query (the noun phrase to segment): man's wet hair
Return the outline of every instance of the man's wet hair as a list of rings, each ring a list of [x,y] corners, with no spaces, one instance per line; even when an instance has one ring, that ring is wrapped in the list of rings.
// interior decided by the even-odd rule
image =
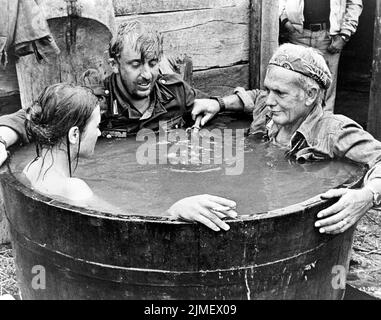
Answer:
[[[116,37],[110,42],[109,49],[109,56],[117,61],[120,59],[125,44],[126,45],[130,45],[136,51],[141,53],[142,60],[146,60],[155,59],[160,60],[163,54],[163,37],[159,32],[145,25],[138,21],[133,21],[131,22],[124,23],[119,26]]]

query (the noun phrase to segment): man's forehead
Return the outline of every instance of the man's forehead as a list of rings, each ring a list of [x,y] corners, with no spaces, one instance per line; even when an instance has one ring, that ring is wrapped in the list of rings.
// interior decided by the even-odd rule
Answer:
[[[146,52],[141,49],[137,48],[135,44],[127,43],[123,46],[123,49],[120,58],[129,61],[136,60],[140,60],[144,61],[145,60],[158,59],[156,52],[150,51],[146,51]]]
[[[129,60],[141,59],[142,54],[139,49],[138,51],[136,47],[136,46],[130,43],[124,43],[122,52],[121,57],[122,58]]]
[[[290,70],[275,66],[269,66],[266,75],[264,82],[265,87],[278,88],[290,88],[294,86],[296,82],[298,75],[298,74]]]

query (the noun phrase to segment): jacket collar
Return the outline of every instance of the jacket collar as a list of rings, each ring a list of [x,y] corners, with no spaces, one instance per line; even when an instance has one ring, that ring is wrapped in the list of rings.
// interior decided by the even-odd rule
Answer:
[[[316,105],[303,122],[297,131],[299,133],[304,137],[308,145],[311,146],[313,142],[312,140],[315,135],[313,133],[315,132],[314,129],[317,124],[321,119],[322,118],[324,113],[321,105],[319,104],[320,105]]]
[[[313,145],[312,144],[312,139],[314,130],[313,129],[317,124],[323,116],[324,112],[320,104],[315,106],[293,135],[289,144],[291,148],[293,143],[298,136],[302,135],[309,146]],[[280,127],[273,121],[269,115],[266,115],[266,126],[269,139],[274,140],[280,129]]]
[[[127,91],[122,81],[121,77],[119,73],[115,73],[111,75],[111,85],[113,90],[114,96],[114,100],[117,100],[118,104],[122,110],[122,114],[123,113],[127,112],[130,119],[140,119],[142,120],[167,112],[165,105],[174,99],[174,95],[170,92],[160,80],[160,76],[156,81],[151,94],[151,100],[149,108],[143,114],[136,108],[133,105],[130,101]],[[114,101],[111,102],[114,104]]]

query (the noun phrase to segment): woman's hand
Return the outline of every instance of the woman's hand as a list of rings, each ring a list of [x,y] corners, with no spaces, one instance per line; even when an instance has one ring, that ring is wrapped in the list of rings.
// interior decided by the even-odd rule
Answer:
[[[188,221],[196,221],[203,224],[211,229],[215,231],[219,231],[222,229],[226,231],[230,229],[229,225],[220,219],[227,217],[236,218],[238,214],[235,212],[236,204],[235,202],[224,198],[205,194],[206,195],[199,195],[185,198],[177,202],[168,209],[168,212],[173,219],[182,219]]]

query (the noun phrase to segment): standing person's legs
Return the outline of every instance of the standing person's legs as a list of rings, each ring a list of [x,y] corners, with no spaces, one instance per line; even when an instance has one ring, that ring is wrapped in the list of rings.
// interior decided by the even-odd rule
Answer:
[[[340,57],[340,53],[333,54],[329,53],[327,49],[330,45],[332,40],[330,35],[328,31],[323,31],[319,33],[321,34],[316,34],[316,37],[313,42],[313,47],[317,49],[322,52],[330,70],[332,74],[332,83],[326,93],[325,105],[324,109],[333,113],[335,104],[337,83],[338,69]]]
[[[332,74],[332,83],[328,89],[326,95],[325,103],[326,103],[324,109],[333,113],[334,111],[335,102],[336,96],[337,78],[338,74],[338,69],[340,57],[340,53],[334,54],[326,53],[328,54],[324,54],[324,56],[328,64],[330,70]]]
[[[340,57],[340,53],[334,54],[329,53],[327,49],[331,43],[331,38],[328,31],[322,30],[323,31],[312,32],[308,30],[304,30],[303,33],[296,32],[290,33],[289,38],[290,43],[302,45],[312,47],[319,50],[323,54],[325,59],[332,74],[332,83],[326,94],[325,105],[324,109],[327,111],[334,112],[335,101],[336,97],[336,92],[338,69]]]

